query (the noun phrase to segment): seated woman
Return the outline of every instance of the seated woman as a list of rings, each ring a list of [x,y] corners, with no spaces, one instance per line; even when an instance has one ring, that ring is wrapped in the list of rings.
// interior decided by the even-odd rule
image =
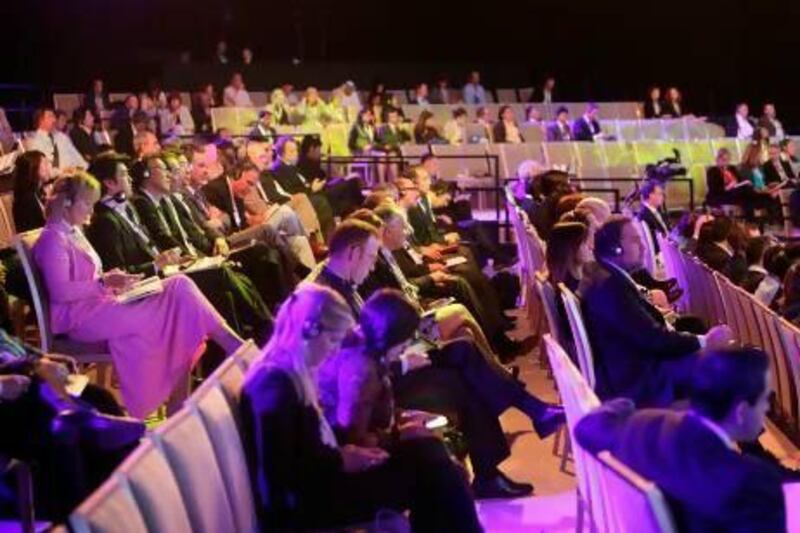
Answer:
[[[447,144],[447,140],[440,135],[433,113],[427,110],[423,110],[419,116],[414,127],[414,139],[417,144]]]
[[[475,476],[473,486],[476,497],[517,497],[531,494],[533,485],[513,482],[498,469],[498,465],[511,454],[498,419],[469,389],[456,371],[428,366],[404,377],[396,367],[400,365],[400,356],[408,352],[421,320],[415,307],[399,291],[384,289],[374,294],[365,304],[360,317],[360,329],[357,341],[340,351],[323,364],[318,374],[321,402],[326,416],[343,442],[365,446],[381,446],[389,449],[406,439],[434,436],[424,426],[433,416],[423,411],[403,411],[394,409],[394,400],[404,409],[422,409],[456,418],[458,426],[464,433]],[[420,354],[419,361],[426,361]],[[392,384],[396,382],[396,394]]]
[[[359,111],[355,122],[352,126],[348,138],[348,147],[354,155],[368,155],[374,153],[376,135],[375,118],[373,112],[368,106]]]
[[[493,141],[496,143],[509,143],[518,144],[526,142],[521,134],[515,118],[513,110],[510,106],[505,105],[500,107],[498,115],[498,119],[493,128]]]
[[[133,416],[141,418],[156,409],[187,376],[205,339],[209,337],[227,353],[235,351],[243,341],[214,309],[191,280],[182,275],[163,280],[162,291],[131,303],[120,303],[116,296],[126,291],[141,277],[114,270],[103,274],[100,259],[81,229],[91,214],[100,194],[100,187],[96,180],[85,172],[58,179],[46,206],[47,223],[33,249],[33,257],[42,275],[50,302],[51,324],[54,335],[63,335],[80,342],[107,342],[118,374],[124,403]]]
[[[16,231],[19,233],[40,228],[45,224],[44,211],[44,206],[46,195],[45,188],[52,179],[52,165],[42,152],[36,150],[32,150],[22,154],[16,159],[13,183],[14,187],[12,213]]]
[[[317,367],[338,350],[354,324],[350,309],[343,298],[332,290],[309,283],[299,289],[282,307],[277,317],[275,332],[261,359],[250,368],[243,387],[241,405],[244,442],[248,457],[258,516],[262,529],[299,530],[335,527],[372,519],[380,509],[410,510],[412,529],[416,531],[481,531],[472,499],[460,470],[451,460],[441,442],[434,438],[404,439],[388,451],[371,445],[340,443],[320,409],[313,374]]]

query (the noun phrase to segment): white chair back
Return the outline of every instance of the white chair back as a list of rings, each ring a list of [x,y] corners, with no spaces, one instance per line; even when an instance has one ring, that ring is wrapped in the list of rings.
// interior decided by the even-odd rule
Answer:
[[[669,508],[662,493],[655,484],[643,478],[615,458],[607,451],[598,453],[598,461],[610,512],[608,533],[627,533],[635,531],[639,533],[672,533],[676,531]]]
[[[161,531],[173,533],[191,533],[192,526],[177,482],[163,453],[150,441],[144,441],[120,466],[117,471],[127,479],[145,522],[149,531]]]
[[[223,479],[216,461],[214,447],[198,412],[192,409],[182,409],[166,421],[153,435],[153,441],[166,457],[180,489],[193,531],[199,533],[212,533],[235,530],[235,521]]]
[[[114,474],[70,515],[69,522],[72,530],[76,533],[147,533],[148,529],[137,503],[124,477]]]
[[[255,343],[252,339],[249,339],[231,356],[242,365],[244,370],[246,370],[257,360],[261,357],[262,351]]]
[[[202,416],[206,430],[211,440],[218,465],[236,523],[236,531],[251,532],[258,529],[247,463],[236,420],[224,392],[216,380],[212,380],[211,386],[206,387],[200,394],[191,398],[188,404]]]
[[[535,276],[534,283],[538,296],[544,309],[549,328],[549,332],[560,345],[565,346],[564,339],[561,338],[560,317],[559,318],[556,302],[556,295],[554,289],[543,273],[537,272]]]
[[[562,282],[558,286],[566,310],[569,323],[575,345],[575,349],[582,375],[593,390],[596,383],[592,349],[588,337],[577,297]]]
[[[654,242],[652,234],[646,224],[637,217],[633,217],[632,220],[634,225],[639,233],[645,248],[644,261],[644,266],[651,274],[655,276],[657,272],[657,265]]]
[[[52,350],[53,337],[50,325],[50,314],[49,299],[38,268],[32,254],[33,248],[41,233],[41,228],[17,235],[15,245],[26,276],[37,319],[37,324],[40,334],[40,341],[41,349],[46,352]]]

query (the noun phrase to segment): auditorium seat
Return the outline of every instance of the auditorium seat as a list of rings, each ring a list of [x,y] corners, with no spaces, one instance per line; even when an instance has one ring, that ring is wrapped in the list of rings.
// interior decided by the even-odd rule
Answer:
[[[262,351],[255,343],[252,339],[248,339],[231,357],[239,363],[245,371],[258,359],[260,358]]]
[[[510,88],[495,89],[497,90],[495,92],[497,96],[497,102],[503,104],[518,103],[517,93],[516,89]]]
[[[627,533],[635,531],[639,533],[675,533],[676,529],[665,496],[654,483],[645,479],[629,468],[607,451],[601,451],[597,457],[589,460],[598,462],[600,475],[604,489],[604,494],[607,498],[608,520],[607,533]]]
[[[184,408],[166,421],[152,436],[153,442],[164,453],[182,495],[193,533],[215,533],[221,531],[234,531],[235,521],[221,472],[218,466],[212,441],[206,432],[203,422],[196,410],[189,408]]]
[[[463,146],[443,145],[432,145],[433,154],[439,157],[439,166],[442,177],[449,178],[460,176],[465,176],[478,178],[495,176],[495,161],[494,157],[497,153],[496,145],[474,144],[461,145]],[[453,156],[465,156],[457,159]]]
[[[584,323],[579,302],[575,294],[571,291],[562,283],[559,283],[558,288],[561,295],[567,315],[570,328],[575,345],[575,349],[579,364],[581,373],[589,387],[594,388],[596,381],[593,360],[593,354]]]
[[[731,157],[731,164],[736,165],[741,161],[741,156],[742,154],[739,149],[739,145],[736,139],[720,137],[711,139],[712,150],[715,156],[721,148],[726,148],[730,151]]]
[[[546,138],[543,126],[535,124],[530,124],[520,123],[520,132],[526,143],[539,143],[544,142]]]
[[[69,522],[73,533],[105,533],[124,530],[128,533],[148,533],[148,527],[128,484],[124,476],[114,474],[70,515]]]
[[[533,143],[527,142],[520,144],[513,144],[505,143],[498,145],[500,160],[500,172],[502,178],[512,178],[516,177],[518,167],[523,161],[527,160],[542,161],[542,147],[541,143]]]
[[[551,167],[555,166],[562,167],[574,172],[577,168],[578,161],[574,142],[552,142],[543,144],[543,151],[546,164]]]
[[[148,439],[139,446],[118,468],[118,472],[128,480],[141,514],[149,531],[161,531],[173,533],[188,533],[192,531],[192,525],[184,503],[178,483],[164,454]],[[108,531],[125,531],[123,524],[119,524]]]

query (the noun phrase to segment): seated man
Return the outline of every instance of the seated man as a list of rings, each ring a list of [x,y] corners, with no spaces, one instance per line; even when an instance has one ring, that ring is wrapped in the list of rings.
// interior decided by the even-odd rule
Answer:
[[[644,248],[637,230],[627,217],[613,216],[595,233],[595,246],[596,268],[586,270],[579,291],[584,322],[593,352],[596,381],[595,390],[601,399],[625,396],[644,406],[666,406],[680,396],[696,358],[696,352],[705,346],[714,347],[728,344],[733,336],[728,326],[715,326],[704,336],[678,332],[666,322],[661,312],[643,296],[641,287],[630,277],[630,272],[641,268]]]
[[[34,122],[35,130],[25,143],[26,150],[36,150],[42,152],[51,163],[54,176],[58,176],[70,169],[78,168],[83,169],[87,168],[88,164],[75,147],[70,138],[65,134],[57,130],[55,112],[49,108],[39,108],[34,115]]]
[[[660,254],[660,247],[658,243],[658,237],[659,233],[664,239],[668,237],[670,230],[669,224],[662,211],[665,195],[664,187],[662,183],[655,180],[648,180],[642,186],[640,190],[641,207],[637,217],[645,223],[652,237],[655,254]]]
[[[587,415],[577,424],[575,435],[579,443],[591,453],[607,450],[633,470],[656,484],[667,497],[678,531],[768,531],[773,532],[786,531],[786,512],[781,484],[783,472],[770,463],[738,450],[736,442],[745,443],[755,441],[764,429],[765,417],[770,405],[771,388],[768,355],[757,349],[749,349],[710,351],[700,358],[691,379],[690,410],[683,412],[658,409],[647,409],[634,412],[632,406],[619,402],[612,402]]]
[[[401,375],[397,379],[397,393],[404,389],[405,378],[423,370],[429,366],[457,371],[472,392],[481,398],[488,410],[498,416],[510,407],[516,407],[529,417],[538,435],[543,438],[552,433],[563,420],[563,409],[546,403],[527,392],[524,387],[499,365],[493,364],[478,351],[472,342],[465,340],[441,344],[430,343],[437,348],[427,357],[419,358],[415,352],[401,356],[402,363],[395,366]],[[356,318],[360,317],[363,301],[357,290],[373,269],[379,253],[380,237],[378,231],[370,225],[358,220],[347,220],[338,226],[331,238],[329,245],[330,254],[327,263],[310,277],[309,281],[332,288],[344,298]],[[499,488],[493,487],[489,494],[513,492],[520,496],[520,491],[504,485]]]
[[[327,197],[324,193],[325,182],[319,179],[313,181],[307,180],[298,170],[299,151],[297,143],[290,137],[283,137],[275,144],[275,153],[278,159],[269,167],[268,172],[281,188],[285,192],[291,195],[303,194],[307,196],[314,208],[321,226],[323,237],[327,238],[334,226],[334,214],[333,209]]]

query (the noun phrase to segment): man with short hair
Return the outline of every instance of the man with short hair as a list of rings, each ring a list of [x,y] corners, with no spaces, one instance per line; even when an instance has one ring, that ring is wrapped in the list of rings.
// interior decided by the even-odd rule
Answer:
[[[399,127],[401,118],[398,109],[393,107],[388,107],[384,112],[386,116],[385,122],[379,129],[376,136],[376,147],[381,151],[394,155],[399,155],[401,145],[408,143],[411,139],[408,132]]]
[[[526,392],[524,386],[497,365],[492,365],[477,349],[471,341],[461,340],[448,343],[430,350],[423,355],[416,352],[406,352],[392,366],[397,398],[412,399],[421,402],[439,403],[435,395],[422,394],[423,389],[430,393],[430,383],[425,374],[457,372],[459,379],[481,402],[482,406],[494,419],[510,407],[517,407],[530,418],[539,436],[543,438],[552,433],[563,421],[563,409],[544,402]],[[347,301],[355,317],[359,317],[364,302],[356,290],[373,269],[379,254],[380,236],[377,229],[364,221],[348,219],[337,227],[329,242],[329,258],[324,267],[310,276],[310,281],[332,288]],[[488,457],[478,465],[481,474],[473,486],[478,497],[519,497],[532,493],[532,485],[515,483],[503,475],[496,467],[508,454],[507,447],[484,449]],[[430,404],[414,403],[416,408],[430,408]],[[461,422],[469,425],[469,419]]]
[[[39,108],[34,115],[34,121],[35,131],[25,142],[27,150],[37,150],[43,153],[52,165],[54,175],[59,175],[70,169],[86,169],[88,164],[78,151],[68,136],[56,129],[56,114],[51,108]]]
[[[547,129],[547,142],[559,142],[572,140],[572,135],[569,120],[569,110],[564,106],[559,106],[556,111],[556,119]]]
[[[230,84],[224,89],[223,96],[223,105],[234,107],[254,107],[249,93],[245,87],[242,75],[240,72],[234,72],[230,80]]]
[[[637,473],[656,484],[666,497],[678,531],[785,532],[787,518],[781,481],[790,474],[758,457],[742,452],[736,443],[754,443],[763,430],[772,392],[768,356],[758,348],[710,351],[700,357],[691,378],[690,409],[686,411],[659,409],[634,410],[632,405],[618,400],[605,405],[586,415],[576,426],[575,435],[580,445],[592,453],[607,450]]]
[[[779,141],[783,140],[786,135],[783,127],[780,121],[776,117],[776,112],[774,104],[770,103],[765,103],[763,107],[763,113],[761,118],[759,119],[758,126],[767,130],[769,137]]]
[[[465,104],[470,105],[483,105],[487,103],[486,92],[480,81],[480,73],[476,70],[471,72],[470,73],[466,83],[463,88],[462,96]]]
[[[595,103],[588,103],[583,115],[573,123],[572,130],[572,136],[573,140],[578,141],[593,142],[597,140],[601,140],[605,138],[605,134],[603,133],[598,120],[599,112],[599,106]]]
[[[174,92],[168,96],[166,109],[161,109],[159,113],[159,123],[160,131],[162,136],[173,136],[192,135],[195,130],[195,126],[194,121],[189,110],[182,102],[180,93]]]
[[[429,100],[429,91],[427,83],[421,82],[416,86],[414,94],[411,103],[414,104],[427,107],[431,103]]]
[[[665,196],[664,187],[662,183],[655,180],[648,180],[641,186],[640,193],[641,207],[639,212],[637,218],[645,223],[651,235],[655,253],[660,254],[660,248],[657,236],[660,234],[663,238],[667,238],[670,228],[668,223],[663,214],[663,208]]]
[[[644,295],[645,290],[633,280],[630,273],[642,269],[644,246],[638,231],[627,217],[613,216],[595,232],[595,268],[585,270],[579,291],[584,322],[593,353],[596,382],[595,389],[601,400],[622,396],[630,398],[641,406],[666,406],[683,394],[689,373],[697,359],[696,352],[704,347],[719,347],[727,345],[733,338],[728,326],[714,326],[705,336],[679,332],[667,323],[662,314]]]
[[[751,140],[755,131],[755,122],[749,115],[749,108],[747,103],[741,102],[736,107],[734,117],[729,128],[728,135],[743,140]]]
[[[769,159],[762,165],[762,171],[764,175],[764,180],[768,190],[772,188],[779,187],[795,186],[797,177],[789,161],[783,160],[781,147],[777,144],[770,144],[768,151],[768,155]]]
[[[133,145],[135,153],[135,158],[139,160],[159,154],[161,150],[161,146],[155,134],[148,130],[137,132],[133,140]]]

